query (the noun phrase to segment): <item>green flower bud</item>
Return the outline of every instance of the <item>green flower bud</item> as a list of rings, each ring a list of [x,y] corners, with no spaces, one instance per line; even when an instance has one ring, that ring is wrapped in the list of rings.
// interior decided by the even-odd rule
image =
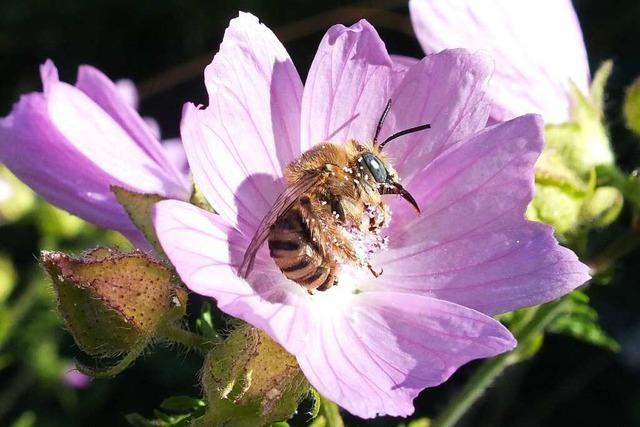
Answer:
[[[186,292],[172,283],[172,272],[162,264],[139,252],[123,253],[103,248],[99,248],[75,258],[59,252],[43,252],[41,258],[42,265],[52,280],[58,300],[58,308],[78,346],[87,354],[104,357],[125,354],[126,366],[137,357],[164,322],[172,321],[184,314],[186,306]],[[115,375],[110,369],[106,375]]]
[[[627,88],[623,111],[627,128],[632,131],[640,135],[640,78],[638,78],[632,85]]]
[[[294,356],[288,353],[265,333],[246,324],[241,324],[222,343],[208,353],[205,361],[202,381],[208,403],[207,413],[193,424],[201,426],[260,426],[287,419],[295,412],[300,401],[309,390],[309,385],[301,371]]]
[[[582,197],[571,193],[560,187],[550,185],[538,184],[536,187],[536,194],[526,213],[528,219],[543,222],[553,226],[557,235],[561,236],[572,231],[578,226],[580,218],[580,214],[583,201]]]
[[[612,63],[608,60],[597,71],[592,84],[590,97],[584,94],[574,86],[572,88],[573,108],[571,121],[567,123],[545,126],[545,138],[547,147],[553,149],[562,156],[563,162],[570,168],[582,176],[586,176],[595,167],[601,165],[609,165],[615,163],[606,128],[603,123],[603,109],[604,88],[612,70]]]
[[[581,221],[593,227],[604,227],[610,224],[617,218],[621,211],[623,206],[624,200],[623,196],[620,191],[613,187],[600,187],[595,189],[594,193],[590,197],[586,199],[581,212]]]

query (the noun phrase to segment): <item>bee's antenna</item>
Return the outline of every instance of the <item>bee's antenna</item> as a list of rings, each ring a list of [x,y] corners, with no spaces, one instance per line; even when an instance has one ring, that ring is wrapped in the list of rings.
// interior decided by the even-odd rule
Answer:
[[[382,127],[385,120],[390,110],[391,106],[391,99],[389,99],[386,104],[385,108],[378,122],[376,129],[375,135],[373,139],[373,142],[374,146],[377,145],[377,140]]]
[[[408,134],[413,133],[427,129],[431,128],[431,124],[426,124],[406,129],[402,131],[396,133],[387,138],[386,140],[379,144],[379,149],[382,150],[387,143],[397,138]]]

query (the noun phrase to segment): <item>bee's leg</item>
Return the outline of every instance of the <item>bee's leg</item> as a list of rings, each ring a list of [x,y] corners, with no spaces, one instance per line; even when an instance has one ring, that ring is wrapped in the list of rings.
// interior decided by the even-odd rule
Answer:
[[[380,272],[376,272],[371,265],[371,264],[368,263],[367,266],[368,268],[375,278],[377,278],[383,274],[383,270],[381,267]]]

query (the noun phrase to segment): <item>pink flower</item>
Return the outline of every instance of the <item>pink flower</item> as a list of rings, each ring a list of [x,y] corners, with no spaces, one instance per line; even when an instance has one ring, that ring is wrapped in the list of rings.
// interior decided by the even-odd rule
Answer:
[[[541,113],[547,123],[557,123],[569,121],[571,111],[570,80],[584,93],[588,93],[589,69],[586,52],[580,26],[570,0],[513,1],[509,0],[484,1],[464,0],[439,1],[435,0],[410,0],[410,11],[415,33],[425,52],[429,54],[449,48],[465,48],[473,51],[484,50],[495,60],[495,70],[491,84],[492,118],[499,121],[507,120],[525,113]]]
[[[99,226],[120,231],[131,239],[133,243],[146,248],[146,243],[110,190],[111,185],[121,186],[137,192],[159,194],[167,197],[185,200],[189,197],[190,186],[186,178],[169,160],[161,144],[132,106],[131,89],[121,85],[120,89],[101,72],[91,66],[80,66],[75,87],[58,80],[57,68],[48,60],[40,69],[44,92],[23,95],[8,117],[0,119],[0,159],[12,172],[49,202]]]
[[[92,378],[84,374],[77,369],[72,363],[66,365],[60,378],[62,383],[69,388],[78,389],[78,390],[87,388],[91,384]]]
[[[219,214],[211,214],[181,201],[163,201],[154,206],[154,222],[161,244],[187,286],[194,292],[215,298],[221,310],[264,330],[296,358],[313,387],[360,418],[384,414],[405,416],[414,412],[412,400],[422,389],[443,383],[463,363],[509,351],[516,343],[509,331],[489,316],[544,302],[565,294],[589,279],[586,268],[572,252],[556,244],[550,227],[522,219],[533,190],[532,169],[542,145],[541,119],[531,114],[485,129],[489,109],[484,96],[491,70],[486,59],[463,50],[451,50],[429,56],[407,69],[396,69],[375,29],[364,20],[348,28],[338,24],[328,30],[320,45],[304,86],[287,52],[271,31],[252,15],[241,13],[229,26],[218,54],[204,72],[210,103],[206,109],[185,105],[181,134],[195,180]],[[377,120],[388,98],[394,102],[382,132],[382,138],[412,126],[431,123],[432,129],[395,140],[385,149],[403,183],[419,203],[423,213],[419,216],[405,200],[385,195],[393,213],[388,234],[388,249],[374,254],[371,263],[385,272],[377,279],[366,269],[344,265],[336,286],[312,295],[279,272],[265,244],[247,281],[238,276],[238,268],[258,225],[283,189],[283,168],[312,146],[327,139],[340,144],[348,140],[371,141]]]

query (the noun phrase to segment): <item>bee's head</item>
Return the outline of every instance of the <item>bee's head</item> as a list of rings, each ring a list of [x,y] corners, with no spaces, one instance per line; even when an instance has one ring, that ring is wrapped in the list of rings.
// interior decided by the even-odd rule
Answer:
[[[375,181],[377,183],[380,194],[399,194],[413,206],[419,213],[420,211],[419,206],[411,194],[402,187],[394,173],[390,171],[385,161],[372,152],[366,152],[360,157],[365,169]]]

